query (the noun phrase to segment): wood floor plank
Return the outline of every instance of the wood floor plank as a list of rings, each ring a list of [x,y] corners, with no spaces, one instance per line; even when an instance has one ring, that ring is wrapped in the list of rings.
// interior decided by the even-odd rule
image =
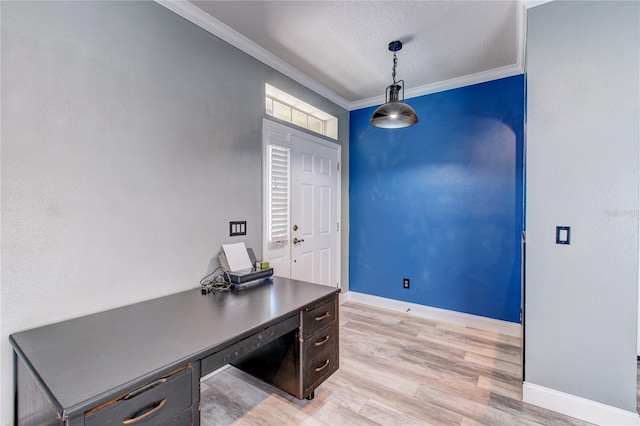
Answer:
[[[500,348],[487,343],[479,344],[436,333],[423,332],[417,335],[417,339],[425,341],[431,344],[438,344],[454,348],[468,352],[473,352],[479,354],[510,362],[519,363],[521,358],[520,348]]]
[[[430,354],[447,358],[464,359],[467,352],[464,349],[458,348],[453,345],[443,345],[436,342],[430,342],[420,346],[420,342],[415,339],[412,340],[411,345],[406,345],[406,337],[387,334],[380,330],[368,325],[364,325],[355,321],[351,321],[344,324],[341,332],[345,334],[345,341],[350,342],[349,337],[353,337],[354,342],[365,345],[369,343],[388,344],[392,346],[403,346],[413,348],[418,348],[422,347],[426,348]],[[372,329],[377,330],[376,334],[372,334]]]
[[[502,395],[517,400],[522,400],[522,384],[521,380],[514,380],[510,383],[482,376],[479,376],[477,385],[478,389],[484,389],[496,394]]]
[[[469,334],[469,329],[458,329],[451,327],[443,327],[439,326],[434,329],[426,329],[422,331],[422,334],[429,333],[435,336],[447,338],[474,348],[482,348],[502,351],[506,353],[520,353],[520,346],[498,338],[497,340],[478,335]]]
[[[443,407],[464,417],[476,418],[480,415],[477,413],[484,413],[490,400],[490,392],[484,392],[483,394],[475,393],[473,398],[468,398],[466,394],[450,393],[446,393],[427,384],[421,385],[415,396],[417,400],[434,404]]]
[[[358,330],[370,333],[374,335],[394,336],[397,338],[413,339],[423,331],[416,327],[405,324],[403,325],[398,322],[394,323],[365,321],[360,321],[351,319],[345,323],[343,327],[346,328],[351,329],[356,325]]]
[[[519,362],[515,363],[502,360],[492,357],[471,352],[467,352],[464,358],[464,361],[470,363],[475,363],[487,367],[500,370],[513,375],[520,376],[522,371],[522,368]]]
[[[340,369],[317,389],[313,400],[299,400],[232,367],[222,370],[201,384],[201,421],[204,426],[233,425],[303,425],[307,426],[360,425],[561,425],[582,426],[586,423],[522,402],[522,387],[519,338],[443,322],[438,322],[410,315],[349,302],[340,306]]]
[[[340,305],[340,315],[352,315],[365,316],[375,321],[385,321],[393,323],[396,323],[403,320],[411,323],[418,324],[422,327],[436,327],[439,323],[439,322],[419,317],[418,316],[398,314],[398,312],[366,305],[352,302],[348,302]]]
[[[463,416],[436,405],[427,402],[419,401],[414,398],[408,398],[403,394],[392,392],[379,386],[367,377],[358,376],[340,369],[339,371],[330,378],[322,386],[329,386],[335,389],[341,388],[348,392],[355,392],[374,400],[379,401],[401,411],[406,414],[425,421],[428,423],[439,425],[459,425]]]
[[[414,376],[422,371],[427,370],[442,377],[457,378],[468,380],[477,383],[478,376],[482,375],[507,382],[520,378],[520,368],[516,369],[512,372],[494,366],[477,363],[466,362],[462,359],[458,359],[450,357],[444,357],[428,353],[420,343],[415,341],[405,341],[404,344],[379,346],[372,345],[364,356],[370,358],[370,363],[378,369],[398,370],[394,373],[406,378]],[[348,343],[344,346],[346,351],[352,350],[358,352],[359,348],[351,348]],[[395,363],[388,362],[395,361]]]
[[[379,425],[379,424],[363,416],[357,412],[355,412],[343,406],[337,402],[332,400],[323,406],[316,416],[317,419],[331,425],[351,425],[355,426],[364,425]]]
[[[413,396],[420,385],[420,384],[412,380],[397,376],[394,372],[374,366],[369,362],[348,358],[350,357],[346,357],[340,360],[340,368],[359,376],[373,376],[374,383],[380,388],[409,396]]]
[[[414,357],[416,363],[421,364],[430,361],[437,363],[444,359],[462,361],[467,354],[467,351],[449,346],[440,345],[432,343],[427,344],[417,339],[412,339],[408,342],[405,337],[386,334],[386,331],[378,329],[376,336],[371,334],[371,330],[353,322],[349,322],[343,327],[344,340],[347,344],[354,343],[347,347],[353,347],[356,351],[360,351],[363,346],[371,350],[378,351],[387,353],[387,357],[394,358],[393,353],[400,357],[406,357],[408,361]],[[353,342],[350,341],[349,337],[353,338]]]
[[[363,369],[370,372],[384,371],[388,377],[390,373],[397,379],[404,379],[414,381],[423,378],[449,379],[462,381],[477,384],[478,372],[462,367],[462,360],[444,357],[422,351],[417,347],[409,347],[391,344],[379,345],[369,345],[368,351],[362,352],[361,348],[346,342],[341,351],[346,359],[356,358],[363,364]]]
[[[521,344],[521,338],[519,337],[502,334],[486,330],[483,330],[459,324],[442,322],[437,325],[437,329],[452,331],[474,337],[478,338],[478,337],[486,339],[490,341],[497,341],[519,347]]]
[[[372,311],[362,310],[348,306],[348,304],[340,305],[340,318],[349,321],[353,321],[360,322],[364,324],[374,324],[389,325],[393,326],[398,324],[400,320],[399,318],[395,318],[387,314],[380,315],[376,315],[376,312]],[[434,328],[436,325],[432,325]]]
[[[361,324],[353,321],[349,321],[344,323],[340,330],[341,340],[348,342],[352,342],[357,345],[367,346],[374,343],[381,344],[386,344],[388,341],[388,337],[384,335],[376,333],[377,334],[372,334],[369,328],[361,327]]]
[[[376,400],[370,399],[359,412],[359,414],[381,425],[433,425],[424,420],[413,417],[386,404],[384,404]]]

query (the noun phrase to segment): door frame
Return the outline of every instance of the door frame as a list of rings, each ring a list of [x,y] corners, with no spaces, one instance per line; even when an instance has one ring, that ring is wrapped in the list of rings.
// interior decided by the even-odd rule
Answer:
[[[334,142],[329,141],[318,135],[313,135],[297,129],[291,126],[279,123],[263,117],[262,136],[262,223],[262,252],[263,258],[267,254],[268,250],[267,244],[268,238],[267,234],[269,229],[267,208],[269,204],[268,196],[269,192],[267,184],[269,180],[268,175],[268,142],[266,136],[267,130],[271,130],[296,136],[309,142],[318,144],[336,151],[337,171],[336,210],[336,217],[338,229],[335,234],[336,247],[335,272],[337,288],[341,288],[341,244],[342,222],[341,209],[342,187],[341,170],[342,146]],[[294,148],[292,138],[286,138],[289,148],[293,151]],[[291,258],[291,240],[289,237],[288,246],[289,258]],[[289,218],[291,218],[291,213],[290,208],[294,200],[290,199]],[[291,173],[292,179],[293,182],[293,173]]]

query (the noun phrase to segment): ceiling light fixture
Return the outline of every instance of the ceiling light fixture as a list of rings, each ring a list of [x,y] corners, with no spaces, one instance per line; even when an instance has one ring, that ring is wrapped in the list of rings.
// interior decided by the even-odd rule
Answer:
[[[402,41],[391,41],[388,46],[389,50],[393,52],[393,70],[392,72],[393,84],[387,87],[385,93],[385,103],[376,109],[370,120],[370,125],[381,128],[399,128],[408,127],[414,125],[419,121],[416,112],[408,105],[404,101],[404,80],[396,81],[396,75],[397,59],[396,52],[402,49]],[[399,98],[400,90],[402,90],[402,99]]]

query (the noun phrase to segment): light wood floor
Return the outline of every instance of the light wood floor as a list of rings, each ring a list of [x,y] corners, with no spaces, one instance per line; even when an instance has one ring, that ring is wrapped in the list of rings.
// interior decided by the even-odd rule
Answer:
[[[204,426],[219,425],[508,425],[583,425],[587,423],[521,402],[520,338],[473,329],[450,323],[438,322],[349,302],[340,306],[340,369],[316,390],[315,399],[300,401],[230,366],[202,383],[201,402],[201,421]]]

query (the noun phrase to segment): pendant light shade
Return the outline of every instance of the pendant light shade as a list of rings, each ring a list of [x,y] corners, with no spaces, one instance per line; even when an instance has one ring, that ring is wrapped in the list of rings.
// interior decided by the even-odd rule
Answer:
[[[392,76],[393,80],[393,84],[387,87],[385,93],[385,103],[375,110],[370,120],[371,125],[377,127],[390,129],[408,127],[414,125],[419,121],[416,112],[408,105],[404,101],[404,80],[396,81],[396,73],[397,61],[396,52],[402,48],[402,42],[398,41],[394,41],[389,44],[389,50],[394,52],[394,58]],[[400,98],[400,91],[402,91],[402,98]]]
[[[395,84],[387,87],[387,92],[391,92],[391,95],[387,101],[375,110],[370,120],[370,124],[376,127],[383,128],[399,128],[408,127],[414,125],[419,121],[416,113],[411,106],[399,100],[398,93],[400,89],[399,85]]]

